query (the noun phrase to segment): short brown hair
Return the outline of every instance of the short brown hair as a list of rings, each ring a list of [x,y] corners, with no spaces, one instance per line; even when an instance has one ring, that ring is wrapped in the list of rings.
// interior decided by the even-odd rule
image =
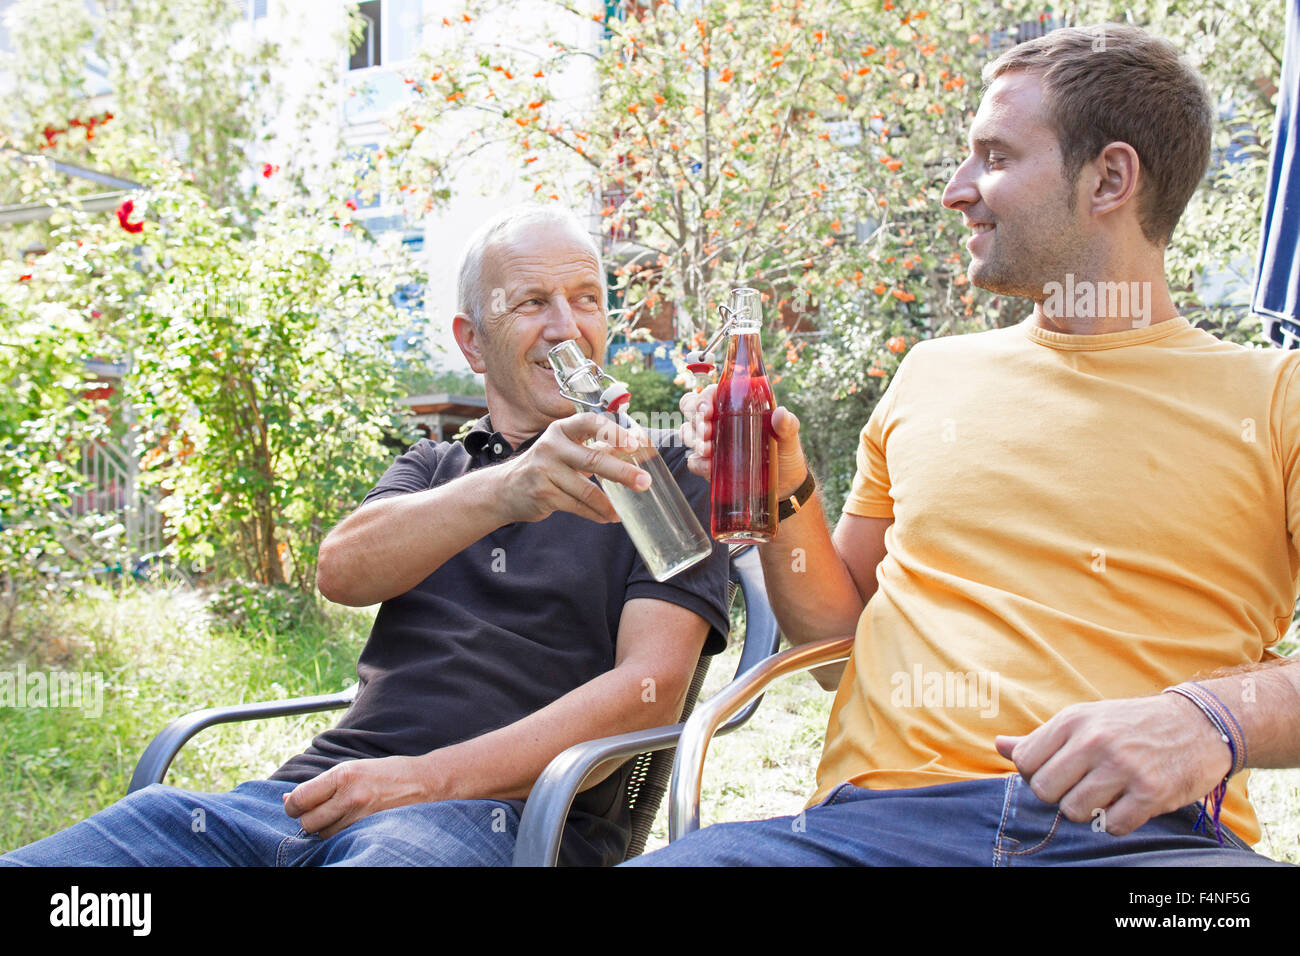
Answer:
[[[1059,29],[1011,48],[983,68],[985,85],[1005,73],[1025,70],[1041,77],[1045,107],[1059,137],[1066,180],[1073,183],[1084,164],[1097,156],[1108,142],[1122,141],[1133,147],[1141,161],[1137,212],[1144,236],[1155,245],[1166,246],[1182,213],[1209,166],[1213,115],[1206,87],[1197,72],[1183,61],[1174,45],[1135,26],[1104,23],[1098,26]]]

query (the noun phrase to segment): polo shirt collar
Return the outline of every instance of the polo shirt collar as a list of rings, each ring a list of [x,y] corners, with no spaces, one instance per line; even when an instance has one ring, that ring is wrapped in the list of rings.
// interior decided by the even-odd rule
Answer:
[[[488,465],[508,459],[518,452],[522,452],[532,445],[541,434],[535,435],[527,440],[516,450],[501,432],[494,431],[488,415],[478,420],[462,440],[464,446],[477,466]]]

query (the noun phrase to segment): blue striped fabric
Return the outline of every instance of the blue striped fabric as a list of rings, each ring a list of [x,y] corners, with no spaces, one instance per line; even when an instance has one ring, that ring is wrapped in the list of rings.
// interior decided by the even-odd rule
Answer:
[[[1275,345],[1290,348],[1300,347],[1300,156],[1300,114],[1297,110],[1300,93],[1300,0],[1288,0],[1287,37],[1279,92],[1275,134],[1270,161],[1270,184],[1264,212],[1259,258],[1259,268],[1252,309],[1264,317],[1266,332]]]

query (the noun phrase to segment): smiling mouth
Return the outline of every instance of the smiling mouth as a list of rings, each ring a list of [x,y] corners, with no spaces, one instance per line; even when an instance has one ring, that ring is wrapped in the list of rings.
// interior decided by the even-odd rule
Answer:
[[[986,223],[974,224],[971,228],[977,234],[981,234],[994,229],[996,227],[992,224]]]

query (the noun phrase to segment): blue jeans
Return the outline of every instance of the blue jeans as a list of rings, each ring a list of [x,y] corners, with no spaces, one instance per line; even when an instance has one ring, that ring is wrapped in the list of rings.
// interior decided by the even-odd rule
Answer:
[[[76,825],[0,857],[0,866],[432,866],[509,865],[512,860],[522,800],[462,800],[407,805],[366,816],[327,840],[307,833],[284,810],[281,795],[294,789],[294,782],[260,780],[244,783],[227,793],[198,793],[161,785],[145,787]],[[561,864],[609,864],[621,859],[627,836],[611,822],[592,816],[571,816],[562,845]]]
[[[648,866],[751,865],[766,866],[855,865],[1017,866],[1056,865],[1205,866],[1280,865],[1252,851],[1225,827],[1222,848],[1213,834],[1192,832],[1199,805],[1152,819],[1131,834],[1118,837],[1066,819],[1055,805],[1041,802],[1018,775],[910,789],[867,790],[844,783],[819,804],[796,816],[709,826],[626,864]]]

